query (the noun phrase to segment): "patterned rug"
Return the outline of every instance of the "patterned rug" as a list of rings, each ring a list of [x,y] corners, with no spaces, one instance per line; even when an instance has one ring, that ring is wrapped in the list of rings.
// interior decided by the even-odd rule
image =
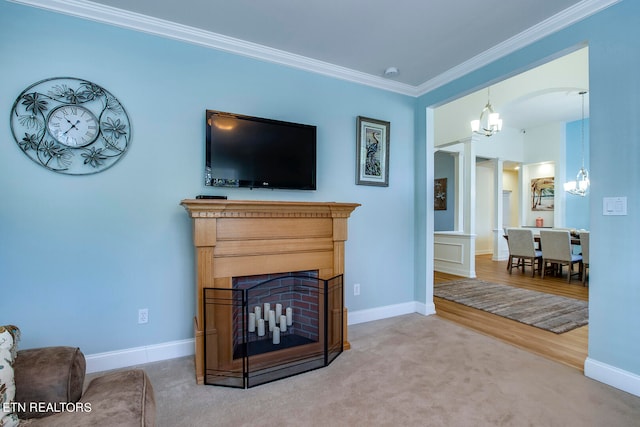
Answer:
[[[468,306],[559,334],[588,324],[588,302],[514,287],[506,285],[492,283],[474,279],[464,279],[434,285],[434,295],[441,298]]]

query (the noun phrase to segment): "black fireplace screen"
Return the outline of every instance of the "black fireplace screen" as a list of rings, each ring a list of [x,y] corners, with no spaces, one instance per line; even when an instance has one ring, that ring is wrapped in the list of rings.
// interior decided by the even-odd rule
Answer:
[[[205,356],[205,384],[244,388],[248,388],[329,365],[343,350],[343,276],[339,275],[327,280],[318,278],[316,271],[270,276],[251,276],[246,280],[234,280],[233,288],[204,288]],[[256,285],[256,278],[261,279]]]

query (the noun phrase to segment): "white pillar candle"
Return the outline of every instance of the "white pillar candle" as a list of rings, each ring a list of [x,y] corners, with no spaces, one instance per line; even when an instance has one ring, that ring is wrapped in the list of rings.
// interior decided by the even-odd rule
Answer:
[[[275,326],[275,311],[273,310],[269,310],[268,314],[269,326],[269,331],[273,331]]]
[[[264,303],[264,317],[266,321],[268,319],[268,315],[270,308],[270,303]]]
[[[286,317],[285,315],[281,315],[279,325],[280,323],[280,329],[283,333],[284,332],[287,330],[287,324]]]
[[[248,332],[253,332],[255,331],[256,323],[256,318],[255,313],[249,313],[248,322]]]
[[[259,319],[258,322],[258,336],[262,337],[263,336],[265,335],[265,330],[264,319]]]
[[[273,344],[280,344],[280,330],[279,328],[275,328],[273,331]]]
[[[278,303],[275,306],[275,313],[276,323],[278,323],[280,322],[280,318],[282,314],[282,304]]]
[[[286,325],[288,326],[292,326],[292,309],[291,307],[287,307],[285,311],[286,315]]]
[[[261,310],[262,310],[260,306],[255,306],[254,309],[255,316],[256,320],[257,322],[257,320],[262,318]]]

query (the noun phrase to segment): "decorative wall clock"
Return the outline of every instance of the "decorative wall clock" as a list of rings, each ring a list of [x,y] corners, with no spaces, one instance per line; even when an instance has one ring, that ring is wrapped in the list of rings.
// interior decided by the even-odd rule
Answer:
[[[40,165],[54,172],[75,175],[82,175],[98,173],[110,167],[123,157],[129,147],[131,139],[130,121],[124,108],[117,98],[101,86],[86,80],[69,77],[57,77],[40,81],[26,88],[17,98],[11,111],[11,129],[16,142],[24,154]]]

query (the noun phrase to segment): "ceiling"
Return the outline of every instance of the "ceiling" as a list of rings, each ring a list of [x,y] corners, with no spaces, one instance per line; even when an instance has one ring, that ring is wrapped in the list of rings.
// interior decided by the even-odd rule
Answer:
[[[582,104],[579,90],[568,90],[550,91],[531,95],[507,106],[503,110],[501,116],[504,121],[511,127],[525,131],[528,129],[540,126],[550,122],[568,122],[579,120],[582,114]],[[589,93],[584,94],[584,108],[585,118],[589,116]]]
[[[22,3],[201,44],[246,55],[283,63],[414,95],[419,95],[603,9],[619,0],[454,0],[332,0],[310,1],[274,0],[183,0],[179,1],[155,0],[11,0]],[[399,73],[391,78],[385,77],[384,72],[388,67],[397,67]]]

